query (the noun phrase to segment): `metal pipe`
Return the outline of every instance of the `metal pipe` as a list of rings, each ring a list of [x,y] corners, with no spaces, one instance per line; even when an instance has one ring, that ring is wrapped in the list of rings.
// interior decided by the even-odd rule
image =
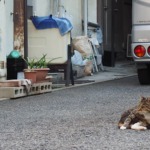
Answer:
[[[115,25],[114,22],[114,18],[115,20],[114,16],[115,18],[114,9],[114,1],[111,1],[112,8],[111,11],[111,24],[112,22],[111,29],[111,66],[114,67],[115,65],[115,53],[114,42],[115,36],[114,38],[115,33],[114,28],[115,30],[114,25]]]
[[[84,0],[84,35],[87,36],[87,30],[88,18],[87,13],[88,15],[88,0]]]
[[[24,0],[24,57],[26,58],[28,55],[28,29],[27,31],[28,27],[28,25],[27,18],[28,20],[27,15],[27,0]]]
[[[59,17],[62,17],[62,0],[59,0],[58,3],[58,5]]]
[[[56,16],[58,15],[58,0],[53,0],[53,15]]]

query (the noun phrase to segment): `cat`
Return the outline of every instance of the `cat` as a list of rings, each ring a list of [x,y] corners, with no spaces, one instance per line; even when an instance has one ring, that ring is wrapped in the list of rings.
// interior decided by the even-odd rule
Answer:
[[[150,129],[150,97],[141,97],[141,99],[138,105],[126,111],[122,114],[120,119],[118,123],[118,128],[122,129],[122,130],[126,129],[141,130],[145,130]]]

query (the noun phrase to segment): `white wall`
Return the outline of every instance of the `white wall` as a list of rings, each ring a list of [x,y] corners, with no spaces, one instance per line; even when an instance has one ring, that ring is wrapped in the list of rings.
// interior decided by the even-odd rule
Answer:
[[[8,1],[5,0],[5,7],[6,5],[5,14],[5,21],[6,19],[5,26],[5,34],[6,32],[5,39],[6,45],[5,49],[7,50],[6,55],[8,55],[13,49],[13,32],[14,28],[13,23],[13,15],[10,14],[13,12],[13,1],[11,0],[6,0]]]
[[[33,11],[34,15],[41,16],[45,16],[50,15],[51,11],[50,10],[51,6],[50,8],[51,4],[51,0],[33,0],[32,1],[33,2],[29,2],[30,1],[32,0],[29,0],[28,1],[28,3],[28,4],[32,6],[33,4]]]
[[[73,26],[74,27],[72,31],[72,35],[73,37],[82,35],[83,33],[82,28],[83,12],[84,12],[83,9],[83,0],[73,0],[75,1],[69,0],[62,0],[62,4],[65,8],[68,14],[71,15]],[[95,23],[97,23],[97,0],[88,0],[88,21]]]
[[[1,0],[0,3],[0,12],[1,10],[0,17],[0,61],[4,61],[6,65],[6,58],[7,56],[13,48],[13,16],[9,13],[13,12],[13,1],[11,0],[6,0],[8,1],[5,0],[5,2],[4,4],[4,0]],[[0,79],[1,77],[6,75],[6,69],[0,69]]]
[[[6,46],[5,41],[5,34],[6,36],[5,32],[6,28],[5,30],[5,23],[6,25],[5,21],[6,23],[5,14],[5,6],[2,0],[0,3],[1,16],[0,17],[0,61],[5,60],[5,55],[4,57],[5,52],[4,48],[5,50],[5,44]]]
[[[97,0],[88,0],[88,18],[89,22],[97,23]]]
[[[82,7],[83,0],[61,0],[62,6],[59,6],[64,10],[66,10],[67,14],[68,17],[69,15],[69,18],[73,25],[72,35],[73,37],[82,35],[83,33],[82,29],[83,11],[83,5]],[[28,2],[29,6],[32,2],[33,6],[34,6],[33,9],[35,10],[33,10],[36,14],[38,16],[45,16],[50,14],[54,11],[53,8],[54,1],[56,2],[56,0],[33,0],[29,0],[27,0],[31,2]],[[97,23],[97,0],[88,0],[88,19],[90,22]],[[58,0],[57,1],[58,3]]]
[[[72,35],[73,37],[77,36],[82,35],[82,9],[81,0],[73,0],[75,1],[69,0],[63,0],[62,3],[62,4],[66,10],[68,14],[69,15],[71,16],[71,20],[73,25]]]
[[[13,12],[13,4],[12,0],[5,1],[5,5],[3,0],[0,3],[0,8],[1,12],[0,17],[0,29],[1,35],[0,33],[1,38],[0,45],[0,55],[1,53],[0,58],[1,60],[5,60],[6,56],[13,48],[13,15],[11,15],[11,12]]]

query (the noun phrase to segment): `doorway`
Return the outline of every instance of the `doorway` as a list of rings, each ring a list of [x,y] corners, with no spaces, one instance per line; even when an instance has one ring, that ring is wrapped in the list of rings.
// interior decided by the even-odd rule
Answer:
[[[123,60],[127,59],[126,52],[127,54],[127,38],[130,33],[131,35],[132,21],[132,1],[130,0],[111,0],[113,1],[107,0],[97,0],[97,20],[101,27],[102,27],[103,35],[104,56],[103,57],[103,64],[107,66],[113,66],[115,65],[115,61],[119,60]]]

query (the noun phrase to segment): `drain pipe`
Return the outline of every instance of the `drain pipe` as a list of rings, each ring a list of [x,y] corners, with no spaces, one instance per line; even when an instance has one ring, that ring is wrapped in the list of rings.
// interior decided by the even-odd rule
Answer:
[[[53,14],[54,16],[58,16],[59,15],[58,12],[58,0],[53,0]]]
[[[62,8],[63,10],[62,6],[63,8],[62,4],[62,0],[59,0],[58,3],[59,16],[59,17],[63,17],[63,11]]]
[[[88,0],[84,0],[84,35],[87,36],[87,31],[88,17]]]
[[[63,17],[63,1],[61,0],[53,0],[53,15],[59,17]]]

